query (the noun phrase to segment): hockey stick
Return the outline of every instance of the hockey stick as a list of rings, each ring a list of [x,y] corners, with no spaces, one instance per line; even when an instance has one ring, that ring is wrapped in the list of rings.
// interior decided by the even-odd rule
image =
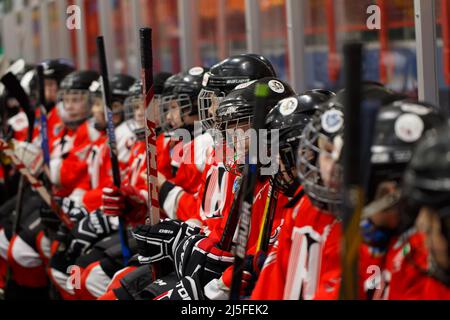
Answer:
[[[65,215],[57,203],[53,199],[49,192],[41,181],[34,177],[26,166],[16,155],[13,150],[8,143],[4,140],[0,138],[0,152],[3,152],[7,157],[11,159],[12,163],[21,174],[29,183],[32,188],[35,189],[45,203],[51,207],[57,216],[66,227],[70,229],[74,226],[72,222],[67,215]]]
[[[268,194],[263,217],[263,222],[262,222],[256,251],[257,255],[263,254],[267,254],[269,250],[270,238],[274,220],[275,216],[276,209],[279,196],[279,191],[271,184]]]
[[[140,37],[141,59],[142,69],[141,73],[143,85],[144,103],[146,110],[145,114],[146,132],[147,173],[148,191],[148,218],[150,225],[154,225],[160,222],[159,196],[157,188],[157,174],[156,133],[156,111],[152,109],[152,101],[154,96],[153,65],[152,28],[142,28],[140,31]]]
[[[364,190],[361,166],[361,124],[362,92],[361,86],[362,80],[362,44],[358,43],[349,43],[344,46],[344,61],[346,94],[344,108],[344,119],[345,124],[344,133],[343,164],[344,201],[343,204],[343,232],[341,257],[342,269],[342,275],[340,293],[340,299],[347,300],[355,300],[358,296],[358,256],[361,239],[360,238],[360,223],[364,200]]]
[[[39,87],[39,97],[40,125],[41,145],[43,152],[44,166],[44,181],[49,189],[51,189],[50,184],[50,152],[48,136],[48,126],[46,105],[45,92],[45,87],[44,70],[42,65],[38,65],[36,70],[38,79]],[[47,178],[49,179],[45,179],[45,175]]]
[[[255,92],[256,98],[254,109],[254,114],[252,128],[256,133],[257,141],[257,152],[250,152],[249,162],[245,166],[242,184],[242,197],[240,201],[239,209],[240,221],[238,229],[238,242],[236,248],[234,265],[230,293],[230,300],[239,300],[240,296],[243,271],[244,271],[247,246],[250,230],[251,216],[254,198],[254,194],[257,180],[259,164],[259,159],[258,155],[260,150],[259,131],[264,128],[265,118],[266,114],[261,110],[264,110],[264,99],[268,94],[269,86],[259,84],[256,88]]]
[[[28,97],[17,78],[10,72],[2,77],[1,81],[4,85],[7,90],[8,90],[9,94],[16,98],[20,105],[23,109],[27,117],[29,123],[28,128],[27,142],[30,143],[32,140],[34,125],[35,115],[31,107]],[[16,198],[15,213],[13,225],[13,229],[15,233],[19,232],[21,217],[22,217],[23,197],[25,190],[25,180],[22,174],[19,179],[19,183]]]
[[[232,206],[229,213],[220,241],[218,245],[218,248],[225,251],[231,251],[233,240],[234,235],[239,221],[239,205],[241,197],[242,190],[241,186],[243,181],[239,181],[239,184],[235,194]]]
[[[121,180],[116,141],[114,124],[113,123],[113,117],[111,99],[111,94],[109,85],[109,81],[107,64],[104,40],[102,36],[98,36],[97,39],[97,48],[98,52],[100,69],[103,98],[104,100],[105,117],[107,121],[107,131],[110,154],[114,184],[117,188],[121,188]],[[128,237],[123,217],[119,217],[119,233],[121,244],[121,248],[125,266],[131,257],[131,251],[128,242]]]

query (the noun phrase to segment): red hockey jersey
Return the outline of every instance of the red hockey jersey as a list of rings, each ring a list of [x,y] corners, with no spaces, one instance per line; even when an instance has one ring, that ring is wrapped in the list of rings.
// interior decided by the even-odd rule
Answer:
[[[338,295],[340,279],[340,253],[339,246],[341,227],[336,217],[330,214],[322,212],[313,206],[308,197],[304,196],[294,208],[287,209],[284,215],[285,220],[280,232],[279,239],[267,258],[263,269],[257,282],[251,298],[258,300],[284,300],[337,299]]]

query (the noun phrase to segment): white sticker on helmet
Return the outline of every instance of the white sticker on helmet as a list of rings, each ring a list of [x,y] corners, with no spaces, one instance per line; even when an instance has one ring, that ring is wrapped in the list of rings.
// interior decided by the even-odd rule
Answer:
[[[205,73],[203,78],[203,82],[202,83],[203,87],[206,87],[208,84],[210,76],[210,73]]]
[[[419,116],[415,114],[410,113],[406,114],[400,116],[397,120],[395,124],[395,133],[398,138],[403,141],[407,143],[412,143],[416,142],[421,138],[425,128],[424,122]]]
[[[202,74],[203,74],[204,70],[202,67],[194,67],[189,70],[189,74],[193,76],[198,76]]]
[[[298,100],[295,98],[293,97],[282,100],[280,103],[280,112],[283,116],[287,116],[292,114],[293,113],[294,113],[298,106]]]
[[[258,80],[254,80],[252,81],[240,84],[237,86],[236,86],[234,90],[238,90],[247,88],[248,87],[257,81]]]
[[[281,94],[285,92],[285,88],[283,84],[279,81],[275,80],[270,80],[272,81],[269,81],[268,85],[271,90],[277,93]]]
[[[341,130],[344,124],[344,116],[342,112],[338,110],[334,109],[332,109],[327,111],[322,115],[321,119],[321,123],[323,130],[327,133],[333,134],[339,132],[337,131]]]
[[[405,103],[400,101],[396,103],[397,106],[401,106],[400,107],[403,112],[414,113],[418,115],[426,115],[430,113],[431,113],[432,110],[431,109],[424,106],[412,103]]]

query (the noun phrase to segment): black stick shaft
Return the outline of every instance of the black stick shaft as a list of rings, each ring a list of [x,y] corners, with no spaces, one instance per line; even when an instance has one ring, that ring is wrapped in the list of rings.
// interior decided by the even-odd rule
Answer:
[[[344,108],[344,120],[345,118],[343,157],[344,169],[344,192],[343,225],[344,235],[342,243],[342,278],[340,295],[342,300],[353,300],[357,299],[358,294],[358,255],[360,240],[360,231],[359,227],[363,202],[363,185],[361,167],[361,126],[362,90],[361,86],[362,80],[362,44],[358,43],[349,43],[344,46],[344,62],[346,93]]]
[[[117,153],[117,147],[115,133],[115,128],[113,122],[113,116],[111,100],[111,95],[105,47],[104,39],[101,35],[97,39],[97,47],[99,59],[100,71],[105,107],[105,115],[107,122],[107,131],[113,177],[113,183],[117,188],[121,188],[121,180],[119,163]],[[131,251],[129,246],[126,225],[123,217],[119,217],[119,233],[124,264],[126,265],[131,257]]]
[[[256,154],[249,153],[250,162],[246,164],[244,172],[242,197],[240,201],[239,210],[240,221],[238,229],[238,239],[236,249],[234,266],[230,292],[230,300],[240,300],[242,277],[244,271],[248,240],[250,232],[251,216],[255,189],[258,175],[260,143],[259,138],[260,129],[264,129],[265,115],[265,99],[269,89],[267,85],[258,85],[255,92],[256,98],[254,109],[252,128],[255,132],[257,137],[256,141],[257,149]]]

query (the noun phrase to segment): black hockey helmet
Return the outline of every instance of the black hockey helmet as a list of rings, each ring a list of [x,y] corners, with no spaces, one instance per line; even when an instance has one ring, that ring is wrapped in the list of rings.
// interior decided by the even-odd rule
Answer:
[[[118,75],[114,75],[110,82],[111,98],[113,102],[117,101],[118,102],[123,103],[125,100],[130,94],[130,89],[135,83],[137,79],[131,76],[124,74],[116,74]]]
[[[269,88],[268,95],[265,99],[264,109],[259,111],[267,115],[269,111],[277,105],[280,101],[295,94],[293,89],[286,83],[279,79],[271,77],[267,77],[262,79],[252,81],[239,85],[223,99],[216,111],[216,131],[214,135],[216,139],[216,146],[221,148],[218,154],[222,154],[226,151],[223,162],[228,170],[232,172],[239,173],[242,168],[240,165],[245,162],[246,151],[243,147],[243,141],[240,130],[245,131],[250,128],[254,114],[255,103],[256,101],[255,90],[258,85],[265,85]],[[222,140],[217,140],[218,133]]]
[[[60,86],[60,90],[78,90],[89,91],[91,87],[92,83],[96,82],[99,78],[99,74],[95,71],[89,70],[84,71],[76,71],[71,73],[65,77],[62,81]]]
[[[263,56],[254,54],[243,54],[230,57],[213,66],[204,76],[202,84],[203,88],[199,95],[198,99],[199,115],[203,125],[207,129],[214,127],[214,110],[210,110],[211,106],[215,109],[223,98],[234,89],[237,85],[260,79],[267,77],[277,77],[276,73],[270,61]]]
[[[59,85],[64,78],[75,70],[74,64],[70,60],[64,59],[52,59],[48,60],[44,60],[41,64],[44,70],[44,78],[48,79],[52,79],[56,81]]]
[[[199,92],[202,90],[202,85],[203,77],[207,69],[199,66],[191,68],[187,71],[182,72],[170,77],[167,81],[162,103],[165,117],[167,114],[169,104],[175,101],[180,108],[182,117],[188,115],[194,115],[198,114],[198,109],[197,105]]]
[[[396,101],[381,108],[378,113],[374,131],[374,137],[371,151],[369,189],[367,194],[369,201],[373,200],[377,186],[381,181],[391,181],[400,183],[404,172],[412,157],[415,148],[417,144],[428,130],[439,127],[444,121],[444,119],[436,107],[429,104],[410,100]]]
[[[410,201],[413,201],[422,206],[427,206],[438,210],[444,208],[449,209],[441,214],[450,216],[450,127],[446,124],[436,130],[428,132],[424,139],[419,143],[405,172],[403,184],[405,193]]]
[[[167,72],[159,72],[161,73],[157,73],[154,78],[154,92],[155,96],[161,95],[163,93],[164,89],[165,81],[172,76],[172,74]]]
[[[271,110],[266,118],[266,129],[271,130],[278,130],[279,155],[280,159],[283,163],[285,170],[279,169],[275,175],[273,181],[275,187],[288,196],[293,196],[293,194],[298,188],[300,184],[299,177],[292,171],[296,168],[297,160],[297,152],[301,138],[302,138],[304,129],[311,120],[313,115],[318,111],[321,105],[335,95],[333,92],[324,90],[311,90],[299,95],[293,96],[280,101],[276,107]]]

